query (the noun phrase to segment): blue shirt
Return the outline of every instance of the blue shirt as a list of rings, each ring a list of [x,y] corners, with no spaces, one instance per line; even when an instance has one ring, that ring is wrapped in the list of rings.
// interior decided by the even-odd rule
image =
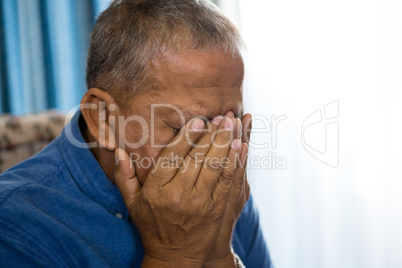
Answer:
[[[64,129],[62,134],[37,155],[19,164],[0,175],[0,267],[9,267],[140,267],[144,252],[139,233],[131,221],[119,190],[107,177],[87,146],[75,146],[85,144],[78,124],[84,122],[79,111],[71,121]],[[270,267],[270,257],[260,229],[258,215],[250,197],[239,219],[233,235],[233,248],[247,267]]]

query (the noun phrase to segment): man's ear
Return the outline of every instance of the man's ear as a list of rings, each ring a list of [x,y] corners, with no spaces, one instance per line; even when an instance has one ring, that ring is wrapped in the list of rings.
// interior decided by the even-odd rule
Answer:
[[[118,136],[116,125],[116,118],[118,118],[120,110],[119,107],[112,96],[108,93],[98,88],[91,88],[86,93],[82,99],[81,104],[81,112],[85,120],[88,129],[93,138],[98,142],[100,148],[105,148],[111,151],[115,150],[118,142],[116,139]]]

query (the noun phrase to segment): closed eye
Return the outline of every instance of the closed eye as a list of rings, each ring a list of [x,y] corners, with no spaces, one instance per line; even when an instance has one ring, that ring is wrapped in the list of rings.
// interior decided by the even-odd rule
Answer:
[[[171,127],[171,130],[176,134],[181,130],[179,128]]]

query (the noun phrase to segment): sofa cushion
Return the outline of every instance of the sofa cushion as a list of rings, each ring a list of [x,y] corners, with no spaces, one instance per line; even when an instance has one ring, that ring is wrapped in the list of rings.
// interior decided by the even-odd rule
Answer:
[[[0,173],[3,172],[10,167],[33,155],[42,149],[51,141],[60,134],[64,126],[68,121],[65,115],[52,111],[48,111],[40,114],[32,114],[19,117],[8,115],[0,115]]]

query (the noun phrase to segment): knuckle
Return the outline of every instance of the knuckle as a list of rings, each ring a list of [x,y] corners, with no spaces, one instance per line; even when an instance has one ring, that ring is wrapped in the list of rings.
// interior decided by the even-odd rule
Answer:
[[[121,178],[123,178],[123,172],[119,169],[116,168],[114,172],[114,177],[116,181],[120,181]]]
[[[214,208],[211,212],[211,218],[215,219],[219,219],[222,215],[222,210],[221,208],[222,206],[218,204],[216,204],[215,209]]]
[[[116,169],[115,167],[114,174],[115,178],[117,179],[129,177],[130,169],[129,171],[125,170],[120,166],[119,165]]]
[[[247,182],[245,179],[244,173],[240,174],[239,173],[235,173],[235,177],[234,184],[236,184],[238,186],[243,188]]]
[[[197,160],[198,154],[198,152],[196,150],[192,149],[188,154],[189,158],[192,160]]]
[[[224,194],[228,193],[232,185],[232,180],[230,179],[225,178],[222,176],[220,176],[217,186],[216,186],[221,193]]]
[[[197,205],[201,204],[201,200],[199,195],[195,194],[192,194],[190,197],[190,203],[194,206],[199,206]]]
[[[205,156],[204,153],[200,152],[199,152],[196,150],[190,150],[190,152],[188,154],[188,161],[190,166],[196,166],[201,165],[204,161]]]
[[[180,152],[176,149],[175,148],[171,148],[167,154],[164,154],[161,160],[162,160],[166,167],[175,168],[176,168],[182,165],[183,161],[183,157]]]
[[[232,139],[233,139],[233,133],[229,131],[220,131],[222,132],[218,133],[213,143],[213,146],[217,148],[224,148],[229,147],[230,144]]]
[[[176,206],[182,204],[183,200],[183,197],[181,193],[179,192],[175,192],[175,193],[171,195],[170,200],[170,205]]]
[[[223,168],[221,174],[221,178],[225,180],[231,180],[233,177],[233,169],[229,168]]]
[[[142,190],[140,197],[142,201],[142,203],[152,210],[155,210],[157,207],[156,201],[152,194],[148,191],[144,190],[143,192]]]
[[[185,194],[183,189],[181,188],[177,188],[175,189],[169,193],[167,200],[168,200],[165,205],[169,206],[171,208],[176,208],[182,207],[183,204],[185,204]]]
[[[211,200],[208,205],[208,217],[210,217],[212,219],[216,219],[222,216],[223,204],[217,200]]]

